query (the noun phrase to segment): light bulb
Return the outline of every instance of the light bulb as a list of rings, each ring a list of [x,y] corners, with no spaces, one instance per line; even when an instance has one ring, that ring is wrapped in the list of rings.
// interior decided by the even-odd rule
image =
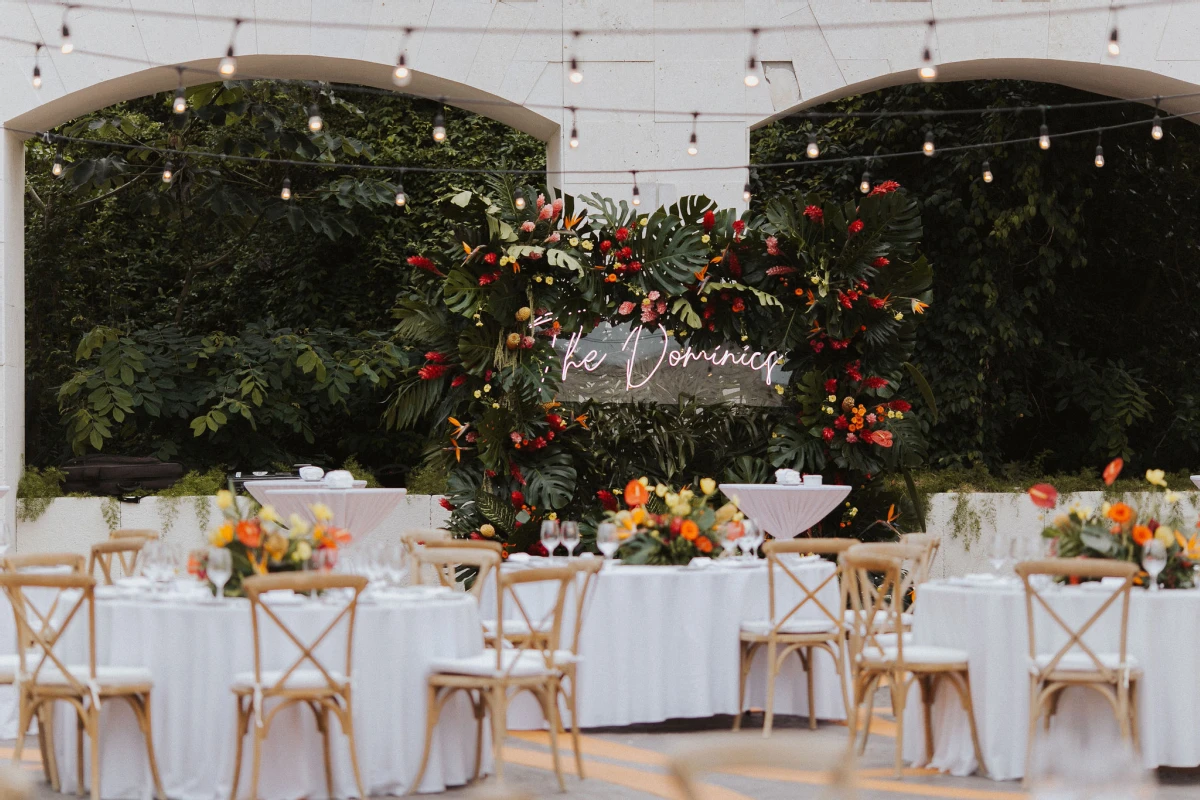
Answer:
[[[632,192],[632,204],[635,206],[640,206],[641,202],[640,193],[638,186],[634,184]]]
[[[1115,57],[1120,54],[1120,49],[1118,41],[1118,32],[1116,27],[1114,26],[1111,31],[1107,48],[1109,55]]]
[[[752,196],[751,185],[748,182],[744,185],[743,196],[744,201],[749,202]]]
[[[517,189],[514,196],[514,205],[519,210],[524,210],[526,207],[526,200],[521,189]]]
[[[225,56],[220,61],[218,67],[219,74],[227,78],[231,77],[237,72],[237,63],[234,54],[234,50],[232,45],[230,45]]]
[[[932,132],[927,132],[922,148],[923,152],[926,156],[933,156],[935,153],[935,146],[932,134]]]
[[[1163,136],[1163,130],[1161,124],[1161,120],[1157,112],[1152,123],[1151,135],[1154,140],[1161,140]]]
[[[862,194],[868,194],[871,188],[870,181],[870,174],[868,171],[864,171],[860,182],[859,189]]]
[[[403,189],[402,184],[396,193],[394,202],[396,206],[401,207],[406,206],[408,199],[406,194]]]
[[[162,174],[162,181],[165,183],[170,183],[173,178],[173,170],[171,162],[168,161],[165,165]]]
[[[439,110],[435,115],[433,121],[433,126],[432,135],[434,140],[438,142],[444,141],[446,137],[446,132],[444,114]]]
[[[1039,147],[1044,150],[1048,150],[1051,146],[1051,142],[1048,130],[1048,126],[1044,124],[1041,124],[1038,142]]]
[[[583,79],[583,75],[576,60],[573,56],[570,60],[569,80],[575,84],[580,84]]]
[[[186,112],[188,107],[183,88],[178,88],[173,103],[173,112],[177,114],[182,114]]]
[[[569,140],[569,145],[573,150],[579,146],[579,140],[577,130],[574,126],[571,130]]]
[[[922,66],[918,69],[918,74],[921,80],[927,82],[935,80],[938,74],[937,66],[933,62],[931,52],[927,46],[923,54],[923,61]]]
[[[806,154],[808,158],[813,159],[817,158],[820,154],[820,149],[816,139],[815,133],[810,134],[808,143],[806,147]]]
[[[401,52],[396,66],[393,71],[392,77],[394,85],[401,87],[407,86],[411,83],[412,77],[411,70],[407,67],[405,54]]]
[[[60,150],[55,156],[51,171],[54,176],[60,176],[63,172],[65,168],[65,164],[62,154]]]
[[[1102,146],[1097,145],[1095,153],[1094,163],[1097,168],[1102,168],[1105,164],[1105,159]]]
[[[697,135],[695,131],[693,131],[690,137],[687,152],[689,155],[694,156],[698,154],[698,146]]]
[[[323,120],[320,114],[318,104],[312,103],[308,110],[309,115],[308,122],[308,128],[313,132],[320,132],[323,128]]]
[[[39,66],[35,64],[32,75],[32,84],[34,89],[40,89],[42,85],[42,80],[40,68]]]
[[[69,54],[74,51],[74,46],[70,34],[68,26],[64,20],[61,30],[62,37],[61,48],[61,52],[64,54]]]
[[[757,65],[755,57],[751,56],[748,61],[747,70],[744,80],[745,85],[751,88],[756,87],[759,83],[759,78],[757,74]]]
[[[985,183],[991,183],[993,180],[993,174],[991,170],[989,161],[983,161],[982,173],[982,177]]]

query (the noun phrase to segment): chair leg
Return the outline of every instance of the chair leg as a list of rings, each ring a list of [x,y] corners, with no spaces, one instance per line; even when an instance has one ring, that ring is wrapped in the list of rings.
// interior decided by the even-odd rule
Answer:
[[[160,800],[167,800],[167,796],[161,782],[153,741],[150,702],[149,694],[140,696],[131,702],[144,736],[150,770],[155,789],[156,797]]]
[[[809,647],[805,649],[805,657],[801,659],[806,673],[809,724],[810,730],[817,730],[817,720],[815,712],[814,673],[814,655],[815,651],[813,647]]]
[[[739,682],[738,707],[734,717],[732,731],[740,731],[745,704],[745,693],[749,670],[748,659],[752,659],[754,650],[752,645],[745,642],[739,642]]]
[[[847,719],[852,738],[856,729],[856,721],[850,707],[843,642],[839,639],[837,647],[833,648],[833,658],[838,674],[840,687],[843,703],[843,709]]]
[[[257,724],[257,719],[252,724],[253,741],[252,748],[251,800],[258,800],[257,792],[258,788],[261,767],[262,745],[265,734],[264,727]]]
[[[323,757],[327,794],[328,800],[333,800],[334,796],[333,790],[330,745],[329,714],[326,706],[320,705],[313,709],[316,716],[316,724],[322,737]]]
[[[236,696],[237,705],[236,744],[235,762],[233,773],[230,800],[237,800],[237,794],[243,757],[244,741],[247,732],[246,728],[249,717],[245,710],[242,696]]]
[[[860,744],[859,752],[860,756],[864,754],[871,731],[873,719],[873,711],[874,695],[882,676],[881,674],[874,674],[867,679],[864,694],[860,701],[860,707],[864,705],[867,712],[864,727],[863,737]],[[856,707],[856,715],[859,709]]]
[[[549,741],[554,769],[558,783],[560,792],[565,792],[566,788],[562,773],[558,747],[558,731],[560,725],[557,712],[556,691],[553,680],[535,691],[540,700],[547,720],[549,732]]]
[[[357,749],[352,707],[351,696],[348,688],[343,696],[344,702],[344,707],[339,716],[339,720],[344,734],[348,740],[348,746],[352,768],[360,800],[366,800],[367,796],[362,778],[359,762],[357,756]],[[330,794],[331,800],[333,796],[331,787]],[[328,732],[328,720],[325,726]]]
[[[479,778],[481,766],[483,738],[483,724],[486,714],[486,706],[483,693],[477,694],[472,690],[468,690],[468,695],[471,701],[476,721],[476,737],[474,766],[471,781],[473,782]]]
[[[493,756],[496,778],[503,781],[503,768],[504,764],[503,745],[506,734],[507,689],[502,685],[491,688],[490,707],[492,718]]]
[[[78,712],[76,728],[76,746],[77,782],[76,795],[82,797],[84,793],[85,777],[84,758],[83,733],[85,722],[85,713],[81,708]]]
[[[18,726],[17,735],[12,754],[13,767],[20,768],[26,733],[33,716],[33,709],[32,702],[24,694],[19,698],[18,715]]]
[[[778,669],[777,656],[777,644],[772,638],[767,645],[767,688],[766,703],[762,735],[764,739],[770,736],[773,724],[775,683]]]
[[[569,680],[571,688],[570,694],[566,695],[571,716],[572,723],[571,727],[572,743],[576,763],[577,775],[580,780],[585,779],[584,764],[581,749],[581,740],[578,711],[577,672],[573,664],[569,671]],[[561,681],[558,687],[561,691]]]
[[[439,702],[439,689],[431,683],[428,687],[427,696],[427,713],[424,749],[419,767],[415,777],[406,794],[413,794],[417,792],[423,779],[431,752],[433,735],[435,731],[440,709]],[[477,772],[479,758],[477,753]]]
[[[933,759],[934,747],[932,725],[932,709],[935,697],[936,679],[934,675],[928,674],[920,677],[919,682],[924,714],[924,725],[925,763],[930,763]]]
[[[1033,746],[1037,731],[1038,718],[1041,712],[1040,691],[1040,685],[1036,678],[1031,677],[1030,684],[1030,697],[1029,720],[1026,751],[1023,772],[1022,786],[1028,786],[1029,779],[1032,762]]]
[[[1137,681],[1131,680],[1129,686],[1129,707],[1130,725],[1133,747],[1136,754],[1141,755],[1141,750],[1139,724],[1137,693]]]
[[[88,707],[88,732],[91,767],[91,800],[101,800],[101,784],[99,738],[99,717],[100,709],[96,707]]]
[[[894,673],[890,676],[889,683],[896,729],[895,754],[895,775],[898,780],[903,774],[903,740],[904,714],[908,684],[902,675]]]

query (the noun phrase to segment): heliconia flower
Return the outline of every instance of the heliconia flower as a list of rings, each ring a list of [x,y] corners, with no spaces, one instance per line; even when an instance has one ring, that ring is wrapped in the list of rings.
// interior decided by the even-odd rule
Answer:
[[[819,224],[823,223],[823,210],[819,207],[815,205],[809,205],[804,209],[803,214],[811,221]]]
[[[451,386],[455,388],[460,387],[465,384],[467,380],[467,375],[459,374],[454,377],[451,382]]]
[[[525,221],[521,226],[521,230],[524,232],[532,232],[536,226],[534,222],[530,221]]]
[[[441,277],[445,277],[443,273],[439,270],[432,260],[426,257],[418,255],[408,257],[407,262],[410,266],[432,273]]]
[[[553,215],[553,210],[551,206],[543,206],[540,211],[538,216],[539,220],[545,221],[550,220]]]
[[[631,314],[635,310],[636,306],[632,301],[624,301],[618,308],[618,313],[621,315],[626,315]]]
[[[777,256],[781,254],[778,246],[778,239],[773,236],[768,236],[765,242],[767,254],[773,256]]]
[[[870,193],[869,196],[873,196],[892,192],[900,188],[900,185],[897,181],[889,180],[881,183],[875,186]]]
[[[864,223],[859,218],[850,223],[847,230],[850,235],[854,235],[862,231],[864,227]]]
[[[452,503],[445,497],[441,497],[439,501],[441,507],[449,511],[453,511],[454,507]]]
[[[443,377],[450,368],[443,364],[430,364],[420,368],[417,373],[422,380],[433,380]]]
[[[868,389],[877,389],[885,387],[888,385],[888,381],[880,377],[871,376],[867,378],[864,384]]]
[[[878,268],[882,268],[887,266],[890,264],[890,260],[885,257],[881,256],[873,260],[871,266]]]
[[[774,277],[790,274],[797,272],[796,268],[788,266],[781,266],[769,267],[766,271],[766,275]]]
[[[447,357],[443,354],[436,351],[428,351],[424,356],[426,361],[438,364],[442,364],[447,362]]]
[[[887,403],[888,409],[899,412],[906,412],[910,411],[912,407],[911,404],[904,400],[896,399],[898,400],[893,400]]]

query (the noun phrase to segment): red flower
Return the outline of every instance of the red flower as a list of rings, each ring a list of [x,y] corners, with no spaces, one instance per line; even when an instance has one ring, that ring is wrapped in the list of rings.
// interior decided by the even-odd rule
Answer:
[[[887,405],[889,409],[895,411],[903,413],[910,411],[912,407],[911,404],[904,400],[897,399],[890,401]]]
[[[740,262],[735,253],[729,250],[726,262],[726,266],[731,276],[735,278],[741,278],[742,274],[742,270]]]
[[[711,232],[715,224],[715,215],[713,211],[709,210],[704,213],[702,220],[702,226],[706,233]]]
[[[888,385],[888,381],[880,377],[875,377],[873,376],[866,379],[865,386],[869,389],[877,389],[885,387]]]
[[[498,270],[496,272],[484,274],[479,277],[478,282],[479,286],[486,286],[494,282],[500,278],[501,274]]]
[[[644,266],[639,262],[635,261],[628,264],[628,270],[632,272],[640,272]]]
[[[544,448],[547,444],[547,440],[542,436],[538,436],[529,443],[535,450],[539,450]]]
[[[864,227],[864,223],[859,218],[849,224],[848,228],[848,232],[851,236],[862,231]]]
[[[826,381],[824,385],[824,389],[827,394],[834,393],[837,391],[837,380],[831,378]]]
[[[834,422],[834,427],[841,430],[844,430],[848,428],[849,424],[847,420],[844,415],[839,415]]]
[[[423,380],[433,380],[443,377],[449,370],[448,366],[441,364],[431,364],[421,367],[418,371],[419,377]]]
[[[837,299],[840,305],[847,309],[852,309],[852,299],[845,293],[840,290],[837,293]]]
[[[627,240],[629,236],[629,230],[624,227],[619,227],[615,233],[615,237],[618,242],[623,242]]]
[[[871,308],[877,310],[883,309],[886,305],[886,300],[882,298],[871,297],[868,302]]]
[[[465,384],[467,380],[467,375],[459,374],[454,377],[451,382],[451,387],[458,388]]]
[[[861,437],[864,442],[886,448],[892,447],[893,443],[893,434],[889,431],[874,431],[868,430],[862,432]]]
[[[439,270],[432,260],[426,257],[418,255],[408,257],[407,262],[410,266],[432,273],[441,277],[445,277],[443,273]]]
[[[743,220],[737,220],[732,223],[733,231],[736,237],[740,237],[744,233],[746,226]]]
[[[886,257],[880,256],[873,260],[871,266],[878,268],[882,268],[887,266],[891,263]]]
[[[612,246],[611,241],[605,240],[600,243],[600,249],[601,253],[607,254],[611,250]]]
[[[510,476],[519,482],[523,487],[527,482],[523,476],[518,465],[514,462],[510,462]]]
[[[745,304],[742,298],[738,297],[739,298],[735,298],[732,304],[732,309],[735,313],[739,313],[743,311],[745,307]]]
[[[633,253],[631,248],[627,246],[620,249],[619,257],[623,259],[627,259],[631,258]]]
[[[794,267],[780,265],[771,267],[766,270],[766,275],[773,277],[782,276],[793,273],[797,271]]]
[[[889,180],[881,183],[875,186],[870,193],[869,196],[873,196],[892,192],[900,188],[900,185],[897,181]]]
[[[558,431],[565,429],[565,424],[562,418],[556,414],[548,414],[546,417],[546,421],[551,429],[551,430]]]
[[[781,254],[778,246],[778,239],[773,236],[768,236],[765,243],[767,254],[773,256],[777,256]]]
[[[530,336],[524,336],[521,341],[521,345],[520,345],[522,349],[532,349],[535,344],[535,340]]]
[[[1028,490],[1031,501],[1037,506],[1044,509],[1051,509],[1055,507],[1058,495],[1057,490],[1052,485],[1043,483],[1035,485]]]
[[[811,221],[819,224],[823,224],[823,210],[819,207],[815,205],[809,205],[804,210],[803,214]]]
[[[821,340],[813,338],[815,339],[811,339],[809,343],[814,353],[820,353],[823,349],[825,345]]]
[[[438,364],[443,364],[447,362],[447,356],[436,351],[430,351],[425,353],[424,358],[425,356],[426,361]]]
[[[1111,486],[1119,475],[1124,465],[1123,459],[1118,457],[1112,460],[1106,467],[1103,472],[1103,478],[1106,485]]]
[[[601,503],[603,508],[607,511],[618,511],[618,502],[614,494],[610,490],[602,489],[597,492],[597,496]]]
[[[856,360],[845,365],[845,373],[854,381],[862,381],[861,368],[861,360]]]
[[[498,257],[496,253],[488,252],[484,257],[484,262],[490,265],[494,265],[498,262]]]
[[[518,490],[511,491],[510,499],[514,507],[522,507],[525,503],[525,498],[522,492]]]
[[[827,427],[822,430],[822,436],[823,440],[827,442],[831,441],[834,437],[835,433],[832,428]]]
[[[452,503],[445,497],[441,497],[439,501],[441,507],[449,511],[453,511],[454,507]]]

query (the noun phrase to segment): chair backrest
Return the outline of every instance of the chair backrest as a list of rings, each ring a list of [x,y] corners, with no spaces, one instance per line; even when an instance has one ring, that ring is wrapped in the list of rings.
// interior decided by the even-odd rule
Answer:
[[[918,544],[925,547],[925,551],[918,563],[917,570],[912,582],[913,587],[918,586],[929,579],[933,563],[940,548],[940,537],[929,533],[907,533],[900,536],[900,544]]]
[[[919,542],[910,543],[900,542],[874,542],[858,544],[861,552],[869,552],[901,559],[901,581],[898,590],[889,598],[889,602],[896,601],[900,611],[904,611],[904,600],[915,599],[915,588],[918,584],[918,578],[923,566],[923,560],[928,552],[927,544]]]
[[[904,561],[901,555],[881,549],[879,545],[860,545],[847,549],[841,556],[849,601],[852,664],[856,663],[868,649],[881,655],[885,648],[877,639],[877,635],[890,631],[903,631],[901,618],[903,602],[893,599],[903,592],[902,574]],[[896,636],[896,662],[903,663],[903,636]],[[882,576],[877,584],[875,578],[876,574]]]
[[[160,538],[159,532],[152,529],[118,529],[110,532],[110,539],[137,538],[149,541]]]
[[[450,542],[439,542],[434,546],[426,546],[418,549],[413,556],[413,563],[416,568],[411,571],[415,585],[422,585],[426,573],[421,567],[430,566],[440,585],[453,589],[458,589],[457,573],[460,566],[473,567],[477,570],[470,592],[476,599],[480,599],[488,578],[492,571],[498,569],[501,562],[501,545],[489,542],[471,544],[487,544],[495,547],[477,547],[447,546]]]
[[[14,554],[3,557],[0,561],[0,570],[20,572],[29,569],[51,570],[64,568],[73,573],[84,574],[87,563],[87,558],[81,555],[73,553],[33,553],[31,554]]]
[[[578,576],[574,586],[576,594],[575,614],[571,641],[569,648],[574,655],[579,656],[579,644],[583,625],[587,610],[587,602],[598,581],[599,574],[604,565],[604,560],[599,558],[575,558],[570,560],[569,567],[575,571]]]
[[[443,529],[409,529],[401,533],[401,540],[410,557],[423,545],[437,543],[453,539],[451,532]]]
[[[349,682],[351,674],[354,631],[358,599],[369,582],[365,577],[341,574],[308,572],[276,573],[246,578],[243,582],[243,589],[250,602],[253,636],[255,684],[266,692],[283,689],[291,676],[298,670],[317,670],[330,688],[336,690],[341,688],[331,673],[340,671]],[[305,641],[275,613],[269,602],[263,602],[263,594],[275,590],[303,593],[318,591],[351,591],[346,604],[316,636]],[[263,663],[262,640],[265,626],[260,625],[260,617],[265,617],[297,648],[298,654],[294,661],[279,673],[279,678],[270,686],[262,685]],[[344,669],[329,669],[314,652],[343,623],[346,627],[346,644]]]
[[[815,587],[810,589],[800,578],[786,556],[840,554],[860,543],[856,540],[829,538],[797,538],[784,540],[780,539],[765,542],[762,547],[768,566],[769,620],[772,626],[770,634],[776,634],[803,608],[816,608],[825,618],[818,621],[831,623],[837,631],[843,626],[843,612],[845,605],[844,582],[839,580],[841,569],[840,565]],[[781,613],[782,607],[777,604],[777,569],[781,572],[780,578],[785,588],[797,587],[802,595],[800,600]],[[838,604],[831,608],[819,599],[819,594],[832,582],[838,589]]]
[[[104,584],[110,586],[113,582],[113,557],[118,556],[123,576],[131,576],[136,570],[138,556],[148,540],[136,537],[121,537],[92,545],[87,571],[89,575],[95,576],[95,566],[100,565]]]
[[[505,604],[517,610],[514,621],[523,622],[527,631],[538,631],[541,635],[537,637],[527,637],[509,647],[497,646],[495,650],[498,670],[504,670],[504,656],[518,650],[509,667],[509,671],[517,665],[522,654],[527,651],[540,651],[547,669],[554,668],[555,652],[559,649],[564,609],[567,593],[577,573],[576,569],[570,566],[558,567],[540,567],[516,570],[498,570],[495,583],[497,592],[496,643],[505,643],[504,628],[506,616]],[[522,586],[539,582],[556,583],[555,602],[540,616],[531,614],[521,600],[518,589]]]
[[[0,573],[0,584],[10,600],[18,633],[18,639],[24,646],[18,648],[19,672],[23,682],[36,683],[44,668],[61,674],[74,691],[80,694],[88,694],[96,676],[94,595],[96,581],[92,576],[80,574],[54,574],[5,571]],[[88,677],[85,681],[70,673],[55,651],[56,644],[81,610],[87,622]],[[29,589],[43,589],[53,593],[53,599],[48,608],[42,608],[25,592]]]
[[[1101,673],[1107,681],[1116,683],[1120,676],[1120,669],[1126,662],[1130,593],[1139,566],[1130,562],[1102,559],[1077,559],[1056,558],[1017,563],[1015,570],[1025,587],[1030,657],[1036,676],[1041,679],[1055,671],[1064,657],[1074,653],[1085,654],[1095,671]],[[1097,594],[1098,608],[1081,625],[1073,626],[1054,610],[1030,579],[1035,574],[1055,577],[1120,578],[1124,581],[1107,593],[1102,589]],[[1092,647],[1084,641],[1084,636],[1098,621],[1116,608],[1119,597],[1120,625],[1118,632],[1118,663],[1115,668],[1102,662]],[[1066,643],[1051,653],[1048,661],[1043,661],[1046,654],[1037,653],[1037,637],[1035,627],[1035,609],[1040,607],[1054,624],[1050,626],[1053,634],[1066,634]],[[1073,665],[1074,672],[1078,665]]]
[[[695,800],[710,797],[713,787],[703,785],[701,779],[705,773],[728,771],[762,777],[772,769],[804,772],[822,771],[826,773],[825,784],[816,796],[822,798],[852,799],[856,797],[853,748],[847,748],[844,742],[800,736],[775,736],[767,740],[726,733],[702,737],[699,742],[687,744],[672,754],[668,762],[668,775],[684,800]]]

